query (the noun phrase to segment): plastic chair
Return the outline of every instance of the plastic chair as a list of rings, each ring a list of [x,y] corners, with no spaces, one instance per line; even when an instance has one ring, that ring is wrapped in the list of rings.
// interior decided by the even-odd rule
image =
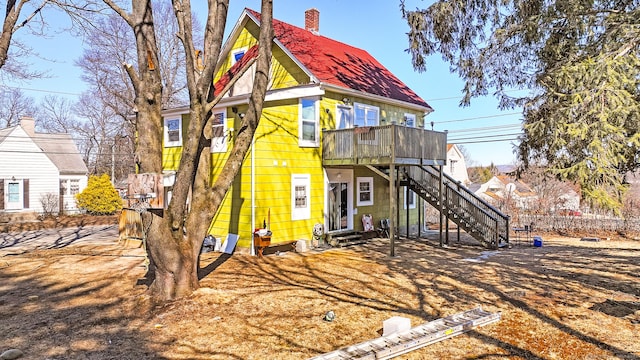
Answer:
[[[381,219],[380,222],[380,228],[378,228],[378,231],[381,237],[385,237],[388,238],[389,236],[389,219]]]

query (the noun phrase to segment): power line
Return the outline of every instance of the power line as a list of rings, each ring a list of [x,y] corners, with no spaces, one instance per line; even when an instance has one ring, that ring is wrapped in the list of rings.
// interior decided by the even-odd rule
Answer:
[[[431,102],[449,100],[460,99],[464,96],[460,95],[457,95],[459,96],[451,96],[439,98],[429,99],[425,99],[426,102]],[[517,89],[515,90],[511,90],[503,91],[503,93],[509,93],[523,91],[527,91],[523,89]]]
[[[57,94],[65,95],[80,96],[80,94],[67,92],[49,90],[37,89],[20,87],[4,85],[1,86],[11,89],[20,90],[39,92]]]
[[[515,141],[520,140],[517,138],[509,138],[505,139],[497,139],[487,140],[467,141],[462,141],[450,142],[453,143],[462,145],[467,144],[474,144],[485,143],[498,142],[511,141]]]
[[[477,132],[483,132],[497,130],[515,129],[516,128],[520,129],[522,125],[518,124],[509,124],[505,125],[500,125],[487,127],[471,128],[467,129],[449,130],[448,134],[454,133]]]
[[[452,120],[437,121],[433,121],[434,125],[437,124],[468,121],[472,120],[485,119],[490,118],[507,116],[521,114],[520,112],[511,112],[513,113],[508,113],[492,115],[475,117],[458,119]]]
[[[491,139],[499,137],[511,136],[515,136],[523,134],[521,133],[510,133],[506,134],[498,134],[492,135],[472,136],[460,138],[456,138],[448,140],[449,141],[453,142],[454,141],[461,140],[482,139]]]

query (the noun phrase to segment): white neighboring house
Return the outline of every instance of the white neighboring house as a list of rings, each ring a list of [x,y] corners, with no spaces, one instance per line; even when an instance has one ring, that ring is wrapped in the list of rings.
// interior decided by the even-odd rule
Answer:
[[[447,151],[446,158],[447,162],[443,169],[444,173],[450,176],[456,180],[462,183],[462,185],[467,186],[470,184],[467,168],[464,156],[458,147],[454,144],[447,144]]]
[[[527,184],[517,179],[504,175],[495,176],[485,183],[480,185],[480,188],[475,191],[475,194],[491,204],[500,208],[511,202],[517,207],[524,210],[532,208],[533,202],[537,201],[538,197],[535,191]]]
[[[69,134],[57,134],[35,133],[35,119],[28,117],[22,117],[19,125],[0,130],[0,198],[0,212],[29,212],[42,213],[48,211],[73,213],[78,211],[74,195],[86,189],[88,178],[88,170],[73,140]]]

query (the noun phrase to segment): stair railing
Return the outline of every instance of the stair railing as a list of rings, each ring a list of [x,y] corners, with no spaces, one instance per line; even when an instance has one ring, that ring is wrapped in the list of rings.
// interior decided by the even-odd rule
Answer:
[[[509,242],[509,217],[475,194],[448,175],[443,173],[443,209],[445,216],[469,233],[473,237],[492,248],[496,248],[501,245]],[[410,187],[432,205],[438,208],[440,199],[439,192],[439,171],[436,167],[410,166],[405,172]]]

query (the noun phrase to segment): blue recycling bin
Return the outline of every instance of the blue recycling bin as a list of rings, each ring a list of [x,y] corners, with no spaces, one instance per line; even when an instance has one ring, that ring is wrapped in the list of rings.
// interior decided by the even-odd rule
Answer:
[[[533,243],[534,247],[542,247],[543,245],[543,241],[541,237],[539,236],[534,236],[533,239]]]

